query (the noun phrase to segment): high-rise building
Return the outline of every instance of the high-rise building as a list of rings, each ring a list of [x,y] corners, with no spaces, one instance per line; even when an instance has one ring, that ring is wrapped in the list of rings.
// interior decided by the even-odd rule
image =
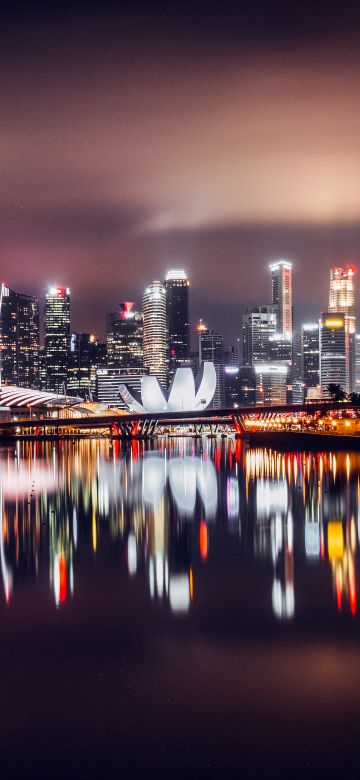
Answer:
[[[143,297],[143,351],[144,369],[150,374],[156,376],[161,384],[165,387],[167,380],[168,337],[167,330],[166,297],[165,287],[160,281],[155,281],[145,289]]]
[[[38,388],[40,383],[39,366],[39,303],[37,299],[32,296],[28,296],[24,294],[17,294],[17,382],[18,386],[30,388]]]
[[[216,374],[216,388],[212,403],[213,408],[223,408],[225,405],[225,392],[224,369],[224,357],[223,336],[207,328],[201,320],[197,327],[199,342],[199,366],[206,361],[213,362]]]
[[[347,339],[345,314],[341,313],[326,312],[321,314],[320,323],[320,384],[326,391],[328,384],[336,384],[340,385],[342,389],[346,390],[347,382],[346,351]]]
[[[258,363],[254,365],[256,384],[256,405],[275,405],[287,403],[287,392],[289,367],[285,362],[281,363],[273,363],[269,362],[265,364]]]
[[[119,368],[126,367],[143,368],[143,318],[142,313],[135,310],[133,301],[120,303],[120,312],[112,313],[107,315],[107,363],[109,368]]]
[[[277,311],[276,306],[268,305],[263,305],[245,309],[247,310],[243,318],[243,365],[253,367],[257,362],[264,363],[270,360],[270,337],[277,332]]]
[[[94,335],[87,333],[72,333],[70,340],[70,350],[68,360],[68,366],[67,389],[70,394],[75,395],[79,395],[82,397],[90,397],[91,393],[91,381],[92,367],[96,365],[96,339]]]
[[[343,314],[345,315],[346,369],[346,377],[345,388],[347,392],[351,392],[355,387],[355,331],[356,327],[355,306],[354,279],[354,271],[353,267],[349,266],[345,268],[339,267],[335,267],[330,270],[329,307],[329,312]]]
[[[1,382],[7,384],[17,384],[17,297],[16,293],[4,284],[2,284],[0,294],[0,334]]]
[[[294,330],[292,334],[292,348],[291,371],[291,390],[290,397],[291,403],[303,403],[304,399],[304,386],[303,377],[302,354],[302,348],[301,333]]]
[[[172,269],[167,272],[165,280],[168,331],[169,347],[168,369],[169,379],[174,375],[176,368],[188,366],[190,359],[190,336],[189,313],[189,287],[190,283],[184,270],[180,269]]]
[[[37,299],[14,291],[2,284],[0,290],[0,370],[1,382],[30,388],[39,386],[39,308]]]
[[[70,347],[70,288],[52,287],[46,291],[45,300],[44,334],[45,342],[46,364],[46,388],[57,393],[63,393],[66,388],[68,362]]]
[[[302,372],[304,386],[305,398],[309,388],[314,388],[318,386],[320,382],[320,354],[319,331],[319,323],[313,322],[302,324],[301,338]]]
[[[356,392],[360,393],[360,334],[356,334],[355,339],[355,388]]]
[[[39,388],[42,390],[46,390],[46,353],[45,346],[41,345],[39,349]]]
[[[241,366],[238,378],[239,390],[239,406],[253,406],[256,402],[256,380],[254,367],[246,366]]]
[[[292,318],[292,264],[284,259],[270,264],[272,295],[272,304],[277,307],[278,318],[277,319],[277,328],[280,333],[291,334],[293,329]]]

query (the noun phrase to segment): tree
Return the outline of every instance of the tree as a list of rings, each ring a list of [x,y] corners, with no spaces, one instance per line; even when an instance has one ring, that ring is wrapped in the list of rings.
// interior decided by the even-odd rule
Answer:
[[[350,400],[352,404],[356,406],[360,406],[360,393],[354,392],[352,392],[350,396]]]
[[[336,401],[341,401],[348,400],[348,397],[346,393],[343,389],[340,384],[331,383],[327,385],[327,389],[329,393],[331,398]]]

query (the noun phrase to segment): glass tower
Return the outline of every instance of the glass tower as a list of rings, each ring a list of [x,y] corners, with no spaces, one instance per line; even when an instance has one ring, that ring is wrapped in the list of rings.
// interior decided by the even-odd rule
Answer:
[[[144,368],[148,373],[156,376],[161,384],[165,387],[167,380],[167,361],[168,345],[167,324],[166,301],[166,291],[164,285],[159,281],[155,281],[145,289],[143,297],[143,348]]]
[[[134,303],[130,302],[125,302],[120,305],[120,312],[111,313],[107,315],[107,364],[109,368],[121,368],[126,367],[143,368],[143,318],[142,313],[134,310]]]
[[[22,387],[34,388],[39,388],[39,304],[36,298],[22,294],[17,294],[17,310],[18,316],[17,331],[17,384]]]
[[[46,388],[51,391],[60,394],[66,392],[68,362],[70,347],[70,288],[52,288],[47,289],[45,297],[45,317],[44,328],[46,363]]]
[[[17,323],[18,319],[17,310],[17,297],[16,293],[2,283],[0,293],[0,357],[1,363],[0,367],[1,375],[1,382],[7,384],[17,384]]]
[[[176,368],[188,365],[190,358],[190,337],[189,314],[189,287],[190,283],[184,270],[180,269],[172,269],[167,272],[165,281],[167,312],[167,317],[169,344],[169,376],[171,379],[175,372]]]
[[[320,380],[320,356],[319,333],[319,324],[315,322],[302,324],[301,339],[302,373],[305,393],[305,397],[308,389],[318,387]]]
[[[355,306],[354,279],[354,269],[350,266],[345,268],[339,267],[335,267],[330,270],[329,307],[329,312],[343,314],[345,315],[345,339],[346,361],[346,377],[345,388],[347,392],[352,392],[355,388],[356,383],[355,370],[355,331],[356,327]]]
[[[272,295],[272,304],[277,307],[278,319],[277,328],[280,333],[291,334],[293,329],[292,318],[292,264],[285,260],[280,260],[270,264]]]

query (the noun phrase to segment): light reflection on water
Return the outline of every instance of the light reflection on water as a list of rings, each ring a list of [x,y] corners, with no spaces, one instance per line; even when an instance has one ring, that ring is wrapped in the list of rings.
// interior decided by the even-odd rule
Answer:
[[[77,574],[86,559],[93,560],[113,545],[118,557],[109,557],[109,566],[115,578],[118,566],[127,567],[129,582],[140,577],[146,585],[149,600],[168,607],[174,617],[191,613],[192,606],[200,601],[207,566],[234,551],[239,557],[238,573],[232,570],[233,588],[241,587],[242,565],[250,566],[254,572],[266,570],[268,588],[261,606],[277,620],[296,622],[298,599],[304,612],[305,587],[308,574],[329,571],[328,587],[312,591],[311,610],[333,603],[335,621],[338,612],[352,621],[357,613],[357,560],[360,528],[359,499],[360,456],[354,453],[282,453],[264,449],[243,450],[241,442],[196,441],[183,439],[157,443],[150,449],[140,443],[126,444],[90,441],[53,445],[25,444],[1,451],[0,500],[1,526],[0,559],[4,598],[10,608],[15,605],[17,592],[37,578],[46,581],[54,604],[58,607],[76,601]]]

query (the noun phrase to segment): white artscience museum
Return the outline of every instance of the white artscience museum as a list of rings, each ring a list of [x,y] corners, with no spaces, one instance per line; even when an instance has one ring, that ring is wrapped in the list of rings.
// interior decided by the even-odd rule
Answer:
[[[139,413],[150,413],[192,411],[200,411],[207,408],[213,399],[216,387],[216,374],[213,362],[204,361],[195,380],[191,368],[178,368],[175,373],[169,390],[166,394],[155,375],[146,375],[141,378],[141,401],[136,399],[124,384],[120,386],[119,391],[123,401],[132,412]]]

